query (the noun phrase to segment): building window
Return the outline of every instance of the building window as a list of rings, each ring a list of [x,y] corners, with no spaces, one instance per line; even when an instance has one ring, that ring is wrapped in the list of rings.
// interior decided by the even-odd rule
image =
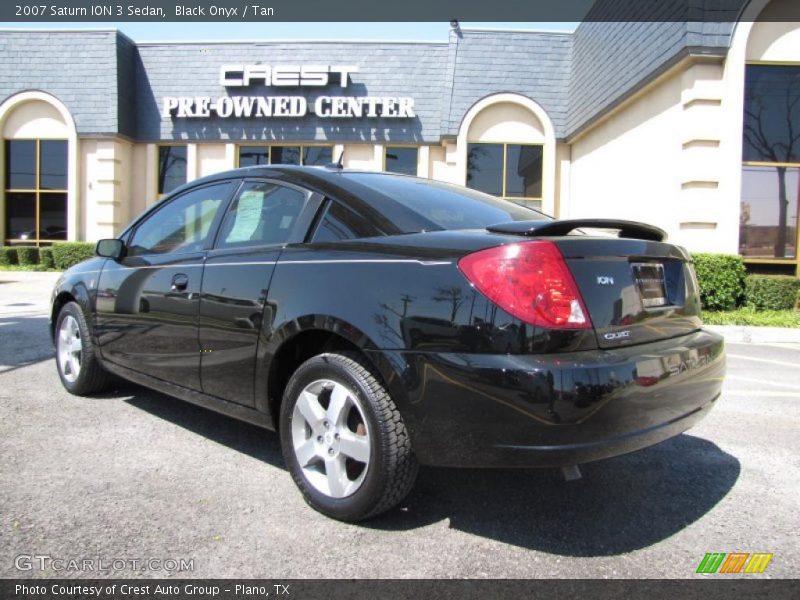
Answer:
[[[67,156],[68,142],[64,140],[5,140],[5,196],[6,200],[5,217],[7,243],[40,245],[54,240],[67,240],[67,184],[68,162]]]
[[[385,149],[384,170],[388,172],[411,175],[417,176],[418,154],[418,148],[414,147],[407,147],[387,146]]]
[[[467,162],[467,186],[473,189],[508,199],[520,199],[528,201],[536,208],[541,208],[543,164],[543,145],[512,144],[471,143],[468,145]]]
[[[774,65],[752,64],[746,66],[743,141],[742,194],[740,208],[740,253],[747,258],[797,261],[798,207],[800,199],[800,65]]]
[[[257,146],[238,146],[238,167],[243,167],[261,165],[278,164],[320,166],[332,163],[332,146],[304,145],[259,145]]]
[[[159,146],[158,194],[160,195],[168,193],[187,182],[187,146],[183,145],[171,145],[169,146]]]

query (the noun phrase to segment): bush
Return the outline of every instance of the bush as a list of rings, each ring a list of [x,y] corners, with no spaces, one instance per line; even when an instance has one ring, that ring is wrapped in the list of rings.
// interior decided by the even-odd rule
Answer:
[[[56,244],[52,247],[53,259],[55,267],[60,270],[65,270],[85,260],[94,256],[95,244],[90,242],[66,242]]]
[[[48,269],[54,269],[55,266],[52,247],[41,247],[39,250],[39,263],[43,268]]]
[[[705,310],[716,311],[732,310],[741,303],[744,295],[744,286],[746,270],[741,256],[733,255],[703,253],[692,254],[700,289],[700,296],[702,305]]]
[[[770,275],[750,275],[746,277],[745,305],[760,310],[791,310],[796,306],[797,296],[800,291],[800,280],[792,276]]]
[[[27,266],[39,264],[39,252],[37,247],[31,246],[16,246],[17,256],[17,261],[19,265],[23,265]]]
[[[0,265],[14,265],[18,264],[17,251],[16,247],[0,247]]]

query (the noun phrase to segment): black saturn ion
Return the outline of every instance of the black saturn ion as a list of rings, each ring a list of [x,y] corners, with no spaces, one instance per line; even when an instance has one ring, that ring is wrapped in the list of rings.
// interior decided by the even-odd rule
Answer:
[[[689,255],[683,248],[666,243],[664,231],[642,223],[600,219],[554,220],[529,208],[458,186],[405,176],[327,168],[272,166],[233,170],[189,183],[148,209],[116,238],[99,241],[96,257],[65,271],[53,291],[51,327],[60,378],[69,392],[82,395],[99,392],[115,375],[224,414],[278,431],[287,467],[309,505],[329,516],[351,521],[372,517],[398,504],[412,488],[419,465],[501,467],[568,467],[645,448],[685,431],[705,415],[720,395],[725,363],[722,337],[702,328],[698,287]]]

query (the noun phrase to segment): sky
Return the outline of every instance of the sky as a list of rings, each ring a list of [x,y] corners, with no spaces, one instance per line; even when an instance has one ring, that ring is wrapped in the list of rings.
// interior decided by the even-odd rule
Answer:
[[[449,22],[378,22],[355,23],[351,22],[319,23],[308,22],[298,23],[261,22],[257,23],[200,23],[98,22],[70,23],[0,23],[0,28],[35,28],[46,29],[117,28],[136,42],[157,41],[210,40],[360,40],[368,39],[387,40],[447,41],[450,27]],[[465,22],[460,25],[465,28],[475,27],[484,28],[554,30],[568,32],[574,30],[578,23],[562,22]]]

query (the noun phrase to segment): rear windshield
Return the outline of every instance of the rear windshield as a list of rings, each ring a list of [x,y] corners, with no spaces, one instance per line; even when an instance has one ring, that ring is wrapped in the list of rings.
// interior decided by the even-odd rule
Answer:
[[[409,226],[416,230],[427,229],[432,230],[481,229],[489,226],[511,221],[551,219],[537,210],[486,194],[455,185],[412,177],[391,175],[376,173],[346,173],[348,178],[394,201],[418,215],[422,219],[418,227],[407,225],[401,228],[410,233]]]

